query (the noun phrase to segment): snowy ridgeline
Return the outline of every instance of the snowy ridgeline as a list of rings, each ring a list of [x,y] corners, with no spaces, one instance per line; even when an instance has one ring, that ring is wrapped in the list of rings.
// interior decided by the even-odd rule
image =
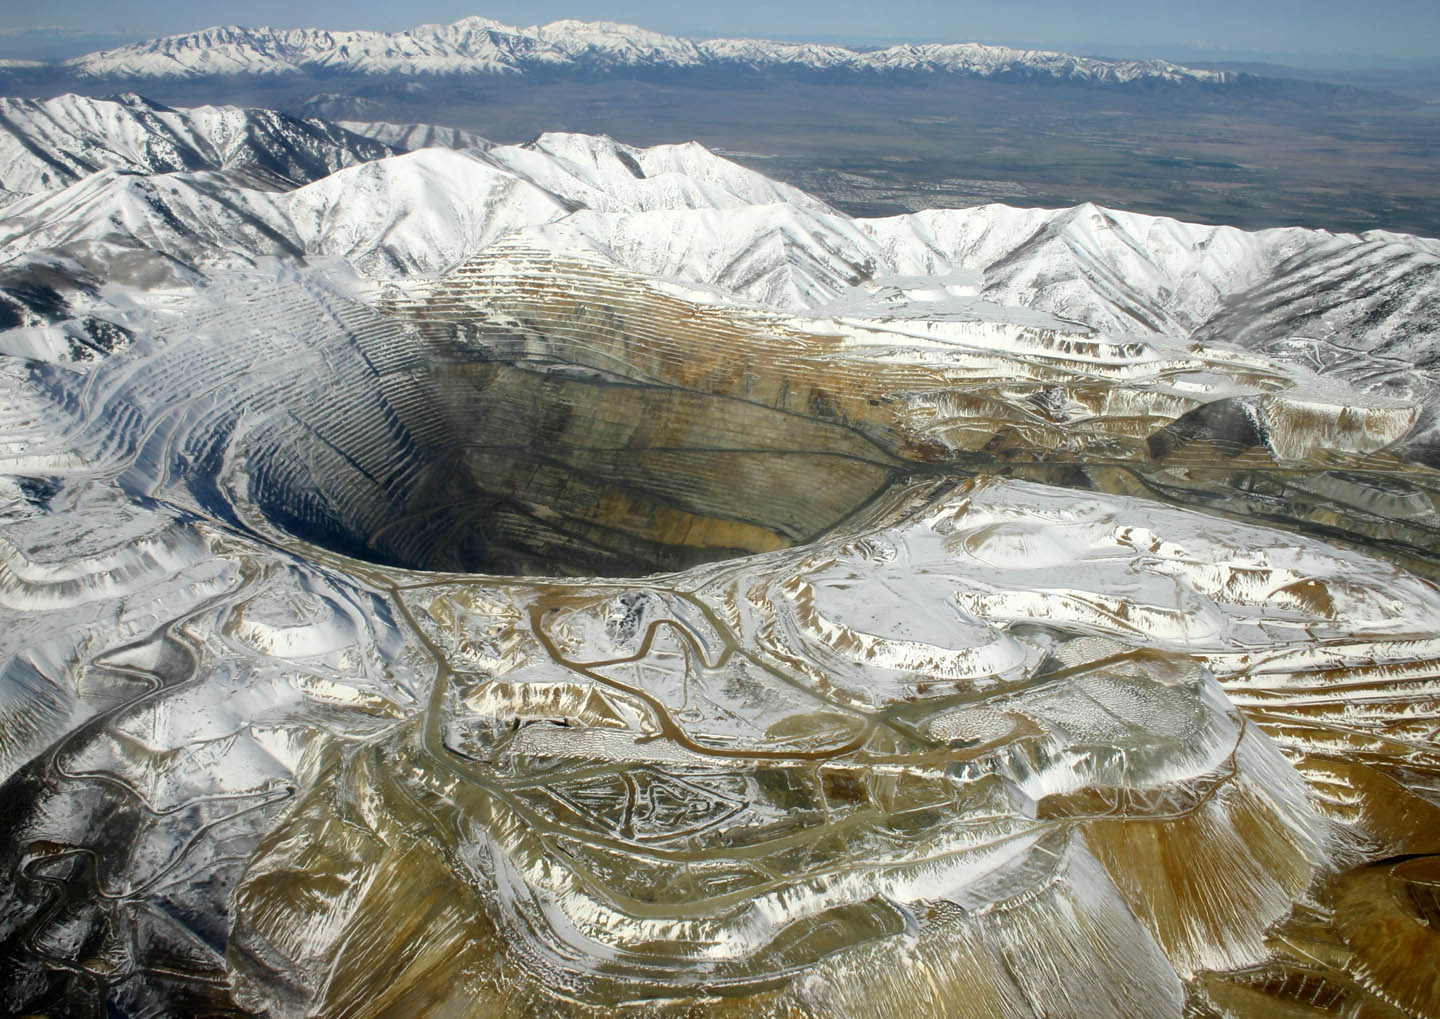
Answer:
[[[543,26],[515,27],[472,16],[448,25],[425,25],[397,33],[311,29],[284,30],[222,26],[85,55],[65,62],[67,70],[91,78],[181,78],[234,74],[274,76],[310,72],[377,74],[512,74],[552,70],[595,71],[653,69],[664,70],[738,67],[852,72],[857,74],[930,73],[1038,78],[1114,84],[1142,81],[1223,84],[1245,76],[1183,67],[1160,60],[1108,60],[971,43],[900,45],[865,52],[834,45],[785,43],[751,39],[690,40],[609,22],[559,21]]]
[[[809,314],[1075,322],[1107,334],[1233,343],[1342,373],[1371,387],[1429,388],[1434,369],[1440,241],[1378,232],[1356,235],[1292,228],[1256,231],[1192,224],[1087,205],[1055,211],[990,205],[869,220],[848,217],[814,198],[690,144],[637,149],[597,135],[545,134],[525,145],[495,146],[465,132],[416,126],[327,122],[229,106],[172,110],[130,95],[113,101],[64,96],[48,101],[0,100],[0,194],[0,260],[12,282],[39,266],[92,283],[193,282],[273,256],[293,261],[340,256],[371,279],[437,275],[506,235],[521,234],[534,246],[590,251],[624,268],[710,292],[711,298]],[[20,324],[45,325],[43,312],[19,307]]]

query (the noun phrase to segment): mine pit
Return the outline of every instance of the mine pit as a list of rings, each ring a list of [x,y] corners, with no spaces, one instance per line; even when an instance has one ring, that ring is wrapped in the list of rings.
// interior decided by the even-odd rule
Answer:
[[[639,576],[792,546],[812,540],[847,519],[895,480],[901,464],[819,389],[791,385],[774,366],[759,366],[711,323],[686,324],[651,294],[632,298],[630,306],[533,292],[514,307],[477,311],[452,297],[392,314],[384,326],[354,331],[350,373],[336,358],[338,381],[278,416],[247,443],[248,501],[269,524],[310,544],[383,565],[432,571],[532,576]],[[698,378],[688,348],[705,347],[720,374]]]

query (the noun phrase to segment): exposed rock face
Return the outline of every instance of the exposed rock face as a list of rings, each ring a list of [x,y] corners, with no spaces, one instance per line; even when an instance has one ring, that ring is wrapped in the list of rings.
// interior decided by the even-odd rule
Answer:
[[[1427,380],[1401,387],[1381,353],[1366,390],[1198,335],[1263,273],[1216,274],[1143,329],[1105,328],[1117,313],[1164,303],[1093,268],[1125,259],[1098,240],[1088,275],[1061,277],[1090,216],[1134,232],[1147,224],[1100,211],[989,214],[1028,233],[936,232],[920,218],[859,225],[716,167],[688,148],[642,158],[611,143],[566,137],[507,153],[425,156],[428,164],[526,173],[535,223],[480,240],[447,272],[366,282],[300,241],[279,261],[212,239],[193,292],[128,285],[84,297],[127,334],[86,359],[43,353],[34,323],[0,332],[1,616],[0,952],[15,975],[0,991],[6,1010],[295,1015],[1086,1016],[1285,1014],[1434,1015],[1436,853],[1440,855],[1440,591],[1434,586],[1440,521]],[[786,222],[830,223],[801,263],[752,243],[750,194]],[[1287,233],[1300,253],[1348,243],[1366,268],[1400,259],[1428,273],[1430,241],[1320,238]],[[668,165],[669,183],[599,197],[621,151],[642,168]],[[62,230],[54,246],[17,240],[16,261],[77,280]],[[621,241],[668,199],[680,227],[636,248]],[[1210,233],[1261,266],[1287,239]],[[737,229],[706,250],[684,229],[705,215],[730,216]],[[118,265],[132,243],[119,231],[83,244],[94,265]],[[786,271],[795,287],[767,306],[745,282]],[[849,258],[835,236],[888,263],[835,283]],[[1056,316],[1000,300],[1027,277]],[[369,261],[370,243],[346,250],[372,279],[419,261]],[[1151,221],[1152,238],[1192,235]]]

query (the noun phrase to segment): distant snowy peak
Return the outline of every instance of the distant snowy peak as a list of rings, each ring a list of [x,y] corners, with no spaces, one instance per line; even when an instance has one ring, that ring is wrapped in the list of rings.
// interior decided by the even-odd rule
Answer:
[[[968,43],[901,45],[866,52],[837,46],[744,39],[690,40],[611,22],[558,21],[544,26],[516,27],[473,16],[447,25],[424,25],[398,33],[304,29],[283,30],[221,26],[85,55],[65,62],[71,71],[85,77],[130,79],[207,77],[221,75],[281,76],[317,72],[367,74],[520,74],[547,70],[592,73],[610,70],[742,68],[843,71],[869,75],[893,73],[949,74],[986,77],[1029,77],[1112,84],[1155,82],[1222,84],[1237,77],[1231,73],[1186,68],[1163,61],[1116,61]]]

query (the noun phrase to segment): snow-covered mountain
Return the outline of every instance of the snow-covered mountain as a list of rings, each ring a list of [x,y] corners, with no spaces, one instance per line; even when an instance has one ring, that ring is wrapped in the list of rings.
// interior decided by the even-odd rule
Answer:
[[[66,186],[104,168],[146,174],[204,170],[237,172],[239,181],[273,187],[290,187],[326,176],[339,168],[404,151],[319,120],[297,118],[270,110],[233,107],[203,107],[175,110],[129,93],[107,101],[69,94],[48,100],[0,98],[0,189],[19,195]]]
[[[311,72],[369,74],[516,74],[543,71],[675,70],[714,67],[842,71],[865,75],[908,73],[1056,79],[1111,84],[1150,82],[1222,84],[1236,79],[1233,73],[1185,68],[1165,61],[1106,60],[972,43],[903,45],[865,51],[830,45],[785,43],[751,39],[689,40],[616,23],[563,20],[542,26],[516,27],[481,17],[469,17],[451,24],[424,25],[398,33],[221,26],[84,55],[65,62],[66,68],[82,77],[144,79],[244,75],[276,76]]]
[[[420,125],[331,124],[236,110],[64,99],[5,105],[0,269],[0,943],[0,1013],[337,1015],[365,1011],[591,1017],[607,1012],[926,1019],[997,1015],[1186,1016],[1293,1006],[1295,972],[1355,1013],[1433,1015],[1433,979],[1385,970],[1382,957],[1434,958],[1433,902],[1440,621],[1440,242],[1397,234],[1215,228],[1100,208],[974,208],[860,220],[692,144],[636,148],[598,135],[546,134],[516,146]],[[1289,949],[1321,940],[1319,961]]]
[[[272,256],[343,255],[372,275],[440,271],[507,231],[540,225],[585,209],[607,214],[766,207],[836,216],[824,203],[690,144],[637,149],[604,138],[548,133],[523,146],[494,146],[470,134],[426,127],[352,124],[349,130],[323,122],[230,107],[175,111],[132,97],[111,101],[65,96],[46,102],[6,100],[5,132],[0,135],[0,185],[13,193],[0,224],[0,257],[7,261],[38,252],[63,250],[100,276],[109,276],[111,263],[133,263],[134,251],[163,255],[175,266],[196,271]],[[412,143],[439,141],[463,147],[428,147],[396,155]]]
[[[0,185],[16,193],[0,215],[0,264],[10,277],[70,278],[77,292],[128,279],[190,281],[277,256],[298,263],[317,257],[341,257],[371,279],[434,276],[510,234],[558,251],[585,250],[626,269],[718,293],[725,300],[808,314],[1075,322],[1101,334],[1240,344],[1384,388],[1427,389],[1440,377],[1440,241],[1378,232],[1356,235],[1292,228],[1252,231],[1192,224],[1087,205],[1057,211],[988,206],[868,220],[851,218],[790,186],[770,180],[693,144],[634,148],[604,137],[549,133],[523,145],[496,146],[469,134],[417,126],[328,123],[231,108],[164,110],[132,98],[112,102],[64,97],[45,103],[9,102],[0,148]],[[228,171],[237,166],[269,169],[262,182],[235,179]],[[67,186],[48,189],[38,149],[53,153],[49,171]],[[296,187],[310,175],[305,166],[335,169]],[[85,165],[106,167],[74,180]]]

